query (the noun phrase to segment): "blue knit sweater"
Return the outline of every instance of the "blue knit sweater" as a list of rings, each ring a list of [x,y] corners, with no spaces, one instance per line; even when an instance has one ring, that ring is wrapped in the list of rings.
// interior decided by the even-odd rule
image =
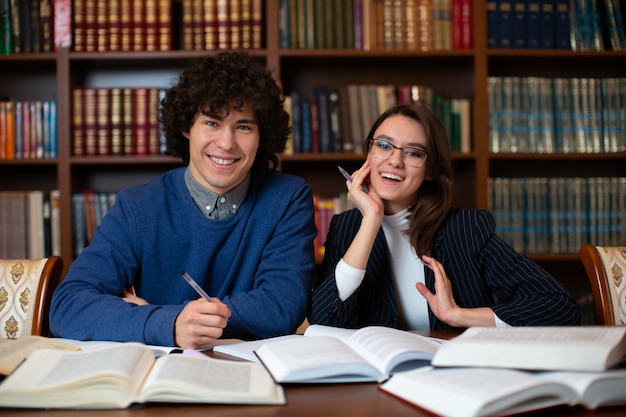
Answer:
[[[181,277],[181,271],[186,270],[208,293],[228,305],[233,313],[222,337],[249,339],[270,337],[294,332],[305,316],[315,269],[313,241],[316,234],[312,194],[309,185],[301,178],[273,171],[253,172],[249,192],[237,213],[221,220],[209,220],[196,207],[184,183],[184,168],[178,168],[147,182],[118,193],[116,204],[107,213],[90,244],[72,264],[67,275],[55,292],[50,313],[50,326],[54,336],[84,340],[136,341],[148,344],[174,346],[174,324],[177,316],[187,303],[200,297]],[[121,291],[133,285],[137,295],[149,302],[146,307],[124,302],[120,297]]]

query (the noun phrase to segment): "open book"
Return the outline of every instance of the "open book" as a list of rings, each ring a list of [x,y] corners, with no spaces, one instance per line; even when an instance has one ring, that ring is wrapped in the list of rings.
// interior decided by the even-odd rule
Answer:
[[[356,330],[335,328],[330,326],[310,325],[302,336],[264,343],[254,352],[278,383],[343,382],[372,381],[381,382],[389,377],[393,372],[428,365],[434,354],[440,346],[440,342],[436,339],[392,328],[372,326]]]
[[[580,326],[576,327],[526,327],[492,328],[473,327],[466,330],[460,335],[444,343],[432,360],[432,366],[501,367],[536,370],[600,371],[615,366],[623,360],[626,354],[626,326]]]
[[[569,406],[580,405],[590,410],[603,406],[626,404],[626,369],[621,369],[598,372],[554,371],[533,372],[509,369],[485,368],[442,368],[424,367],[419,369],[396,374],[379,386],[381,390],[432,413],[449,417],[478,417],[511,415],[558,406]]]
[[[135,403],[161,402],[166,403],[275,404],[285,404],[283,388],[276,384],[262,365],[253,362],[231,361],[180,354],[166,355],[156,359],[151,347],[136,343],[124,343],[92,350],[79,352],[45,349],[34,351],[26,361],[4,380],[0,387],[0,406],[36,408],[125,408]]]
[[[47,348],[52,349],[58,349],[72,351],[80,350],[80,347],[69,344],[62,341],[41,336],[33,335],[15,339],[0,339],[0,375],[8,375],[22,363],[30,354],[36,350]]]

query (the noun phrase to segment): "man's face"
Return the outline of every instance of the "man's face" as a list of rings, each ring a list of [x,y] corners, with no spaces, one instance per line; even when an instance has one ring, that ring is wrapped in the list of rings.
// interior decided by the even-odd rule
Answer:
[[[189,139],[190,161],[189,165],[190,173],[196,181],[216,194],[224,194],[232,190],[244,180],[253,164],[259,144],[260,136],[258,122],[250,106],[246,105],[238,111],[232,108],[227,116],[225,114],[212,117],[199,112],[189,131],[182,134]]]

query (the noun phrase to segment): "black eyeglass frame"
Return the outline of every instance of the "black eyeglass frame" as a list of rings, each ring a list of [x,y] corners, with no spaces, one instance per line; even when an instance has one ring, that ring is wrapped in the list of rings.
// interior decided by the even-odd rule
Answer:
[[[395,145],[386,139],[377,138],[367,139],[370,144],[369,148],[369,152],[372,153],[372,149],[375,147],[374,143],[378,141],[383,141],[387,144],[391,146],[393,149],[386,158],[381,158],[374,156],[376,158],[381,160],[385,160],[389,159],[395,150],[397,149],[401,150],[402,159],[403,163],[409,166],[416,168],[421,168],[429,157],[431,156],[427,150],[415,146],[401,147]],[[408,149],[414,149],[424,153],[427,156],[424,158],[419,166],[412,165],[406,163],[405,158],[406,153],[404,151]]]

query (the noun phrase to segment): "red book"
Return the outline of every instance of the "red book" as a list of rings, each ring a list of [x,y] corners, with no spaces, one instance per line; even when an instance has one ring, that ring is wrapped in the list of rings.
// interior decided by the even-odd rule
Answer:
[[[135,141],[134,142],[134,154],[138,156],[143,156],[148,155],[148,136],[149,132],[148,119],[149,115],[148,100],[148,88],[136,88],[132,90],[133,94],[133,125]]]
[[[136,51],[142,51],[146,50],[146,35],[145,4],[145,0],[132,0],[131,27],[132,27],[131,34],[131,50]]]
[[[205,49],[209,50],[213,50],[217,49],[217,0],[204,0],[204,45]]]
[[[230,21],[229,6],[229,0],[217,0],[217,49],[228,49],[230,45],[229,36],[230,38],[230,30],[229,25]]]
[[[91,156],[97,155],[97,135],[96,112],[97,111],[96,104],[96,88],[83,88],[83,104],[84,130],[85,134],[84,139],[84,155]]]
[[[309,107],[310,109],[310,115],[311,123],[310,121],[311,129],[311,153],[320,153],[320,148],[319,117],[319,110],[317,101],[314,99],[310,99]]]
[[[85,136],[84,113],[84,96],[82,88],[76,88],[72,90],[72,137],[73,135],[72,144],[72,154],[75,156],[83,156],[85,153]]]
[[[92,52],[97,50],[97,35],[98,37],[96,21],[97,9],[97,2],[102,0],[84,0],[84,16],[85,38],[85,51]]]
[[[172,35],[172,0],[157,0],[157,49],[163,51],[171,50],[173,42]]]
[[[31,118],[30,101],[23,101],[21,108],[22,121],[21,126],[15,128],[20,128],[22,133],[22,148],[21,159],[33,159],[31,154],[32,150]]]
[[[108,31],[107,35],[108,39],[108,51],[121,51],[121,25],[120,18],[121,20],[120,9],[121,3],[119,0],[115,0],[108,3],[108,18],[107,25]]]
[[[157,0],[146,0],[145,3],[145,20],[144,24],[145,30],[145,50],[149,51],[153,51],[158,50],[158,29],[159,31],[157,20]]]
[[[111,115],[110,117],[111,108],[110,89],[106,88],[98,88],[96,92],[96,154],[103,156],[111,154]]]
[[[158,116],[159,118],[160,100],[160,89],[156,87],[148,89],[148,118],[147,122],[148,126],[148,154],[153,155],[160,155],[160,126]]]
[[[87,0],[66,0],[62,2],[55,1],[55,43],[57,47],[66,46],[71,45],[71,40],[64,45],[58,43],[68,35],[64,32],[73,26],[73,47],[74,51],[82,52],[86,50],[86,20],[85,9]],[[61,23],[64,18],[68,18],[66,24]],[[71,15],[70,10],[66,10],[65,7],[69,8],[71,3]],[[59,12],[64,13],[62,16]]]
[[[473,8],[472,0],[462,0],[461,9],[461,17],[462,35],[461,44],[463,49],[469,49],[473,48],[473,30],[472,26],[473,22],[473,17],[472,6]]]
[[[7,150],[7,110],[6,106],[7,102],[0,101],[0,160],[5,160],[7,155],[6,148]]]

